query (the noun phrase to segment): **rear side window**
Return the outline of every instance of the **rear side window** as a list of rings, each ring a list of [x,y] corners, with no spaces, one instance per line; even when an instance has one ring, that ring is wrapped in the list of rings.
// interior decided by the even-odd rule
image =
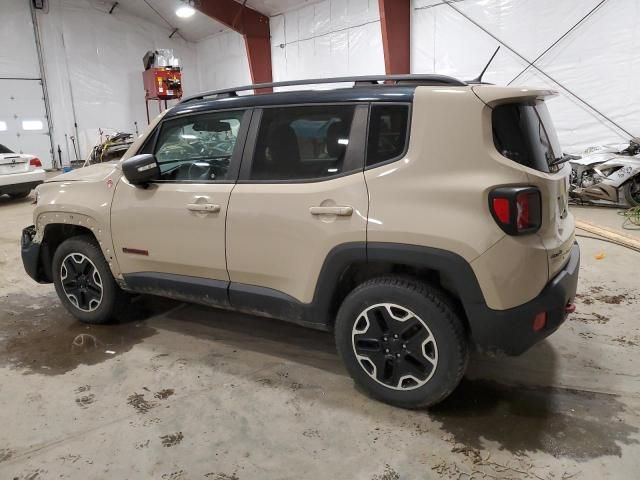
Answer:
[[[499,105],[492,111],[492,125],[494,144],[500,154],[522,165],[544,172],[556,171],[557,167],[550,166],[554,160],[561,158],[562,154],[558,139],[547,109],[543,102],[539,102],[534,105],[516,103]]]
[[[405,150],[407,141],[407,131],[409,111],[408,105],[372,105],[370,116],[366,166],[369,167],[397,158],[403,154]]]
[[[272,180],[276,181],[310,179],[316,179],[338,175],[344,172],[344,165],[355,108],[351,105],[329,105],[325,106],[284,107],[264,109],[259,129],[250,177],[254,180]]]
[[[9,154],[14,153],[14,152],[5,146],[1,144],[0,145],[0,154]]]

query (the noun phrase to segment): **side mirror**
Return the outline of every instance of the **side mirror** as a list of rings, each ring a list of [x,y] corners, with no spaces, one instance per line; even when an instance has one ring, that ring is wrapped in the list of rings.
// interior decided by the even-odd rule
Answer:
[[[140,186],[144,186],[151,182],[160,178],[160,171],[154,155],[150,154],[142,154],[131,157],[122,163],[122,168],[125,178],[133,185]]]

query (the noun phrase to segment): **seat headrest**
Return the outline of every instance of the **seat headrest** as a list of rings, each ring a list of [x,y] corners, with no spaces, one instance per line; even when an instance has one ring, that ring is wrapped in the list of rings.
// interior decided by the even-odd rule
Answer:
[[[329,156],[334,157],[339,160],[341,160],[346,150],[348,141],[348,125],[341,121],[333,122],[328,128],[327,133],[327,152]]]

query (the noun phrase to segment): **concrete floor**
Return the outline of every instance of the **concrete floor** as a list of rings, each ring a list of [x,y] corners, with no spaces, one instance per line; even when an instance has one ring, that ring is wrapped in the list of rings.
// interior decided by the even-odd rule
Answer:
[[[337,358],[331,336],[287,324],[142,296],[132,307],[127,323],[101,327],[81,325],[60,306],[51,285],[36,285],[24,274],[19,256],[19,230],[31,222],[31,199],[15,201],[0,197],[0,479],[76,479],[356,479],[379,480],[418,479],[637,479],[640,468],[640,297],[639,254],[615,245],[580,238],[583,255],[577,312],[556,334],[520,358],[500,359],[473,357],[468,375],[453,396],[432,411],[405,411],[372,401],[357,391]],[[616,213],[582,207],[575,212],[585,221]]]

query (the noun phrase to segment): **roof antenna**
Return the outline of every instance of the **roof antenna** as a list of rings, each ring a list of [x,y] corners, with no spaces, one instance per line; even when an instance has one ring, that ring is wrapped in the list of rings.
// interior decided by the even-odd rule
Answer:
[[[467,83],[474,84],[482,84],[482,78],[489,66],[500,49],[502,47],[499,45],[496,49],[484,68],[478,76],[474,79],[467,82]]]

